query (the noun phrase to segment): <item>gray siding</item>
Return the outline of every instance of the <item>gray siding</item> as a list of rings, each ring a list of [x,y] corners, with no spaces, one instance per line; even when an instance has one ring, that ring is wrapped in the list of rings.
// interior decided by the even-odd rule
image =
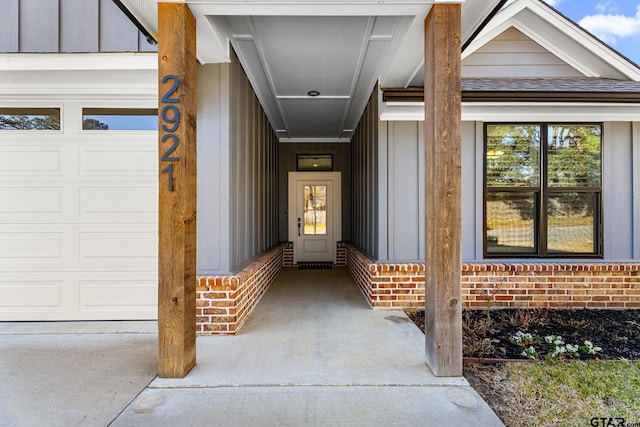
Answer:
[[[346,241],[351,240],[351,153],[350,144],[344,143],[284,143],[279,145],[279,164],[280,168],[279,177],[279,241],[290,241],[288,234],[288,216],[286,212],[288,208],[288,173],[296,170],[296,154],[331,154],[333,158],[333,170],[341,172],[342,218],[342,239]]]
[[[199,65],[198,74],[198,224],[197,273],[201,275],[226,274],[236,271],[261,253],[279,242],[278,227],[278,141],[237,58],[233,54],[232,63]]]
[[[230,246],[229,188],[230,184],[229,167],[229,138],[230,118],[229,114],[230,78],[230,64],[218,64],[198,65],[198,72],[197,158],[197,273],[202,275],[230,273]]]
[[[462,61],[462,77],[532,77],[536,78],[545,77],[582,77],[582,74],[542,46],[518,30],[512,27],[502,33]]]
[[[424,258],[424,131],[422,122],[400,121],[396,122],[381,122],[380,131],[380,164],[379,187],[384,189],[386,197],[379,197],[381,234],[385,235],[386,239],[380,239],[379,260],[411,261]]]
[[[351,142],[352,182],[352,225],[351,242],[374,260],[378,258],[378,238],[379,234],[378,223],[378,95],[377,88],[372,95],[355,132]]]
[[[633,231],[634,226],[633,197],[633,171],[632,124],[625,122],[608,122],[604,124],[603,135],[603,222],[604,254],[606,259],[615,260],[633,259]],[[635,165],[636,170],[640,165]],[[637,216],[636,221],[640,220]]]
[[[150,45],[133,24],[111,0],[3,0],[0,18],[0,26],[2,33],[0,40],[0,52],[9,53],[50,53],[73,52],[83,53],[100,52],[152,52],[157,50],[155,45]]]
[[[231,269],[236,271],[260,253],[279,242],[278,225],[278,140],[235,54],[232,58],[230,77],[231,81],[230,102],[230,215]]]

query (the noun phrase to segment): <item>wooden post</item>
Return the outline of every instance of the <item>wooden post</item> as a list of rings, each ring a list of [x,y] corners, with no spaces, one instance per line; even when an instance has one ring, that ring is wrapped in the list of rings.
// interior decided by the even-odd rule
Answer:
[[[425,107],[425,218],[425,302],[426,362],[436,376],[462,376],[461,286],[461,4],[434,4],[425,21],[425,83],[424,87]]]
[[[191,370],[196,361],[196,290],[196,111],[197,70],[196,53],[196,27],[195,20],[186,4],[158,3],[159,146],[159,252],[158,327],[158,376],[163,377],[182,378]]]

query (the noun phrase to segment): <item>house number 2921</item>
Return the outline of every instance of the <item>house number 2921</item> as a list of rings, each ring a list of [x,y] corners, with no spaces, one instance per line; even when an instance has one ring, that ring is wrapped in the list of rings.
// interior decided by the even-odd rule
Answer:
[[[163,76],[162,80],[163,85],[171,80],[171,85],[161,98],[161,103],[166,105],[162,106],[161,115],[163,123],[161,127],[164,133],[160,142],[165,143],[169,142],[171,145],[162,153],[161,162],[168,163],[162,170],[162,173],[168,175],[168,190],[172,192],[174,187],[173,166],[173,162],[179,162],[180,158],[172,155],[180,144],[179,136],[175,134],[180,122],[180,110],[176,104],[180,103],[179,98],[174,97],[179,85],[179,80],[177,76],[171,74]]]

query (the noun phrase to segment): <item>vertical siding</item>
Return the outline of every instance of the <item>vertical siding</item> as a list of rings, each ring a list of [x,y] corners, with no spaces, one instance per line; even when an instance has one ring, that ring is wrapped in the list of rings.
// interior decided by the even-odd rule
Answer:
[[[633,214],[633,169],[632,124],[628,122],[608,122],[604,124],[602,148],[603,152],[603,218],[604,252],[605,259],[612,260],[623,260],[633,258],[633,235],[631,231],[634,227]]]
[[[424,163],[424,140],[421,129],[422,122],[388,122],[387,135],[389,143],[387,149],[387,178],[388,200],[387,204],[388,230],[387,255],[389,260],[418,260],[424,249],[424,233],[419,233],[423,227],[424,211],[420,211],[420,200],[424,200],[424,177],[420,173],[421,167]]]
[[[39,52],[58,52],[58,39],[59,7],[58,0],[21,0],[19,16],[20,20],[19,25],[19,35],[20,51]]]
[[[19,48],[19,0],[3,0],[2,7],[2,13],[0,13],[0,31],[2,35],[0,38],[0,52],[17,52]]]
[[[60,0],[60,52],[97,52],[99,48],[98,38],[99,28],[99,4],[95,2],[83,0]]]
[[[2,0],[2,12],[0,16],[0,26],[2,33],[0,40],[0,52],[11,53],[20,52],[24,53],[93,52],[156,52],[156,46],[149,44],[135,26],[111,0]]]
[[[198,65],[197,150],[198,154],[197,175],[197,271],[198,275],[222,274],[230,272],[230,243],[229,230],[230,226],[229,185],[230,170],[229,135],[230,118],[229,103],[230,84],[229,79],[229,64]]]
[[[374,260],[378,258],[378,162],[378,92],[375,88],[369,101],[352,139],[351,144],[352,178],[352,231],[351,242]]]
[[[341,172],[342,219],[342,239],[346,241],[351,240],[351,149],[350,144],[344,143],[284,143],[279,145],[279,162],[280,166],[279,177],[279,198],[277,211],[279,224],[279,241],[286,241],[290,240],[288,233],[288,216],[286,212],[288,208],[288,173],[296,170],[296,154],[331,154],[333,158],[333,170]]]
[[[230,77],[231,81],[230,98],[230,222],[231,270],[236,270],[262,252],[279,242],[277,214],[278,186],[278,141],[237,58],[234,53],[230,67]]]

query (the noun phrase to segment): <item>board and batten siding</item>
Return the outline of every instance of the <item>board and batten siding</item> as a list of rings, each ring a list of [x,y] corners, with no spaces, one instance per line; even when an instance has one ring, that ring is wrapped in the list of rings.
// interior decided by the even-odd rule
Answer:
[[[279,242],[278,227],[278,140],[235,53],[232,56],[230,75],[230,204],[231,269],[236,271],[262,252],[270,248]]]
[[[423,259],[424,234],[419,227],[424,214],[424,183],[422,166],[424,162],[422,122],[380,122],[380,195],[380,234],[386,236],[386,242],[381,239],[379,261],[418,261]],[[620,122],[605,122],[603,128],[603,227],[604,261],[627,261],[640,259],[640,201],[640,123]],[[483,122],[462,121],[462,260],[469,262],[483,260],[483,219],[482,215],[483,193]]]
[[[118,7],[112,0],[2,0],[2,12],[0,16],[0,26],[2,34],[0,38],[0,52],[7,53],[85,53],[108,52],[157,52],[157,46],[148,43],[145,37]]]
[[[278,140],[262,108],[236,55],[232,54],[231,63],[210,64],[199,66],[198,81],[198,179],[197,275],[227,274],[236,272],[261,253],[278,243]]]
[[[352,220],[351,243],[373,259],[378,259],[378,241],[379,237],[378,220],[378,142],[378,90],[376,89],[369,100],[351,142],[352,186]]]
[[[584,77],[581,73],[536,42],[515,28],[511,27],[499,35],[490,42],[462,60],[462,78],[495,78],[499,77],[508,78],[549,78]]]

